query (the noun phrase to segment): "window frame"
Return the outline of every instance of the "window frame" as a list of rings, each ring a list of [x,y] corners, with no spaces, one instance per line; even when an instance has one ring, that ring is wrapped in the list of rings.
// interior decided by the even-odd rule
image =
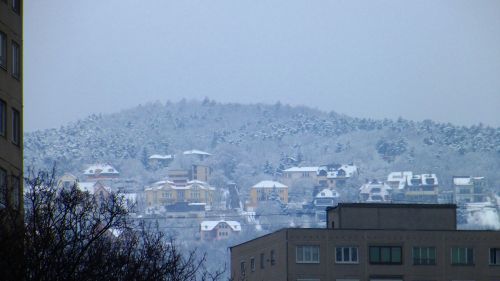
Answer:
[[[470,247],[452,247],[450,250],[451,261],[451,265],[456,266],[473,266],[475,261],[474,256],[474,248]],[[465,262],[462,262],[460,254],[460,250],[465,250]],[[458,261],[454,262],[454,251],[458,251],[457,254]],[[473,256],[471,261],[469,261],[469,255]]]
[[[415,246],[413,247],[412,248],[412,257],[413,265],[436,265],[437,263],[437,252],[436,247],[428,246]],[[417,249],[418,249],[420,257],[417,259],[415,254]],[[422,250],[426,250],[426,256],[425,259],[422,255]],[[432,259],[430,258],[431,250],[433,250],[434,258]]]
[[[7,42],[8,42],[7,38],[7,34],[1,31],[0,32],[0,58],[4,57],[3,64],[1,59],[0,61],[0,68],[7,70],[8,64],[8,46]]]
[[[260,269],[264,269],[265,267],[265,253],[260,253]]]
[[[495,248],[490,248],[489,254],[490,252],[489,259],[489,265],[494,266],[500,266],[500,247],[493,247]]]
[[[383,245],[381,246],[373,245],[368,247],[368,255],[369,263],[375,265],[402,265],[403,263],[403,247],[401,246],[397,246]],[[383,261],[382,255],[383,256],[382,250],[384,249],[388,249],[389,257],[390,262]],[[399,261],[393,261],[393,250],[395,249],[399,249]],[[373,261],[372,258],[372,249],[378,249],[378,261]]]
[[[7,136],[7,104],[4,100],[0,99],[0,137],[2,137],[6,138]]]
[[[8,184],[7,179],[7,170],[4,169],[0,167],[0,208],[5,208],[7,205],[8,192],[7,188]]]
[[[12,0],[11,5],[12,9],[16,14],[20,15],[21,13],[21,0]]]
[[[253,257],[251,257],[250,262],[250,266],[251,272],[255,272],[256,267],[255,266],[255,258]]]
[[[11,197],[10,199],[12,200],[11,205],[13,208],[14,209],[19,209],[20,205],[21,184],[21,180],[20,177],[12,175],[11,178],[12,186]]]
[[[357,246],[338,246],[336,247],[335,248],[335,263],[338,264],[359,264],[359,250]],[[346,249],[348,249],[349,253],[349,260],[346,261],[344,254]],[[338,255],[337,255],[339,250],[340,250],[341,256],[341,260],[338,259]],[[353,252],[356,252],[356,260],[353,260]]]
[[[246,273],[245,261],[240,261],[240,272],[242,276],[243,274],[243,277]]]
[[[275,256],[275,252],[274,250],[270,250],[270,262],[271,266],[274,266],[276,263]]]
[[[12,114],[11,127],[11,141],[14,145],[19,146],[20,146],[21,142],[21,112],[14,108],[11,108]]]
[[[296,245],[296,252],[295,250],[296,255],[295,257],[296,263],[301,264],[319,264],[320,262],[320,246],[318,245]],[[307,255],[309,255],[310,259],[306,259]],[[317,256],[317,260],[314,259],[315,254]],[[303,257],[300,260],[299,257]]]
[[[17,80],[21,80],[21,64],[22,66],[21,59],[21,49],[20,44],[13,40],[11,42],[11,51],[12,61],[11,76]]]

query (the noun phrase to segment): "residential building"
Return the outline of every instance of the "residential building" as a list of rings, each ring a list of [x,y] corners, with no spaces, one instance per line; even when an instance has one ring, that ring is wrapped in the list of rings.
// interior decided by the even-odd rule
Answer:
[[[99,181],[91,181],[89,182],[78,182],[77,184],[77,188],[83,192],[87,192],[92,195],[98,197],[103,197],[105,198],[111,195],[112,192],[116,192],[118,191],[109,186],[106,186],[103,182]]]
[[[194,149],[192,150],[188,150],[183,152],[184,157],[185,156],[192,157],[201,161],[204,160],[209,157],[213,155],[209,153],[204,151]]]
[[[88,181],[99,180],[114,179],[119,177],[120,173],[112,166],[108,164],[95,163],[97,164],[88,165],[86,169],[83,171],[84,175]]]
[[[326,222],[326,211],[325,211],[328,207],[332,207],[338,204],[340,198],[340,194],[334,189],[325,188],[317,193],[314,197],[312,204],[315,211],[315,217],[317,221],[322,221]]]
[[[230,221],[220,220],[218,221],[202,221],[200,225],[200,234],[201,240],[209,241],[214,240],[221,240],[229,238],[234,235],[238,235],[241,231],[241,224],[236,221]]]
[[[285,184],[290,185],[294,182],[300,180],[310,180],[314,182],[315,183],[317,183],[318,179],[318,168],[320,167],[294,167],[287,169],[283,170],[282,174],[281,179]]]
[[[57,184],[59,188],[63,188],[68,189],[78,183],[78,178],[74,175],[70,173],[64,173],[59,179]]]
[[[387,184],[383,182],[377,180],[373,180],[366,183],[360,187],[359,192],[359,198],[360,202],[365,202],[369,203],[376,202],[391,202],[391,196],[392,188]]]
[[[474,203],[487,202],[487,191],[485,185],[485,181],[484,177],[457,176],[454,176],[453,178],[454,198],[454,202],[457,204]]]
[[[436,174],[415,174],[409,170],[404,172],[391,172],[388,176],[387,183],[392,189],[392,202],[419,203],[437,203],[439,192],[438,185],[439,183]]]
[[[330,164],[321,166],[318,168],[317,177],[319,186],[332,187],[341,186],[345,185],[347,179],[354,177],[358,174],[358,169],[356,165],[352,164]]]
[[[258,183],[251,187],[250,196],[252,206],[257,206],[259,202],[265,201],[269,201],[278,200],[284,204],[288,203],[288,186],[276,181],[266,180]]]
[[[438,189],[438,180],[436,174],[426,174],[416,175],[414,174],[411,178],[407,178],[404,195],[404,202],[423,203],[437,203],[439,190]]]
[[[170,169],[169,171],[168,169],[167,176],[168,180],[178,185],[184,185],[191,179],[190,174],[191,173],[187,170],[179,169]]]
[[[22,197],[23,193],[23,76],[22,62],[23,42],[23,0],[2,0],[0,4],[0,237],[0,272],[4,280],[20,280],[24,277],[22,268],[23,262],[23,237],[21,233],[23,224],[24,209]]]
[[[312,280],[359,281],[434,280],[438,281],[463,280],[500,280],[500,232],[483,230],[456,230],[456,206],[449,204],[442,205],[434,204],[339,203],[336,207],[328,208],[327,229],[313,229],[287,228],[231,247],[231,280]]]
[[[207,208],[212,207],[215,190],[216,189],[205,182],[194,180],[183,183],[177,183],[167,180],[157,182],[150,186],[145,188],[146,203],[148,207],[165,206],[181,202],[194,203],[205,203]]]
[[[164,167],[168,166],[170,162],[174,159],[174,156],[169,154],[167,155],[154,154],[148,157],[148,163],[150,167],[155,168]]]

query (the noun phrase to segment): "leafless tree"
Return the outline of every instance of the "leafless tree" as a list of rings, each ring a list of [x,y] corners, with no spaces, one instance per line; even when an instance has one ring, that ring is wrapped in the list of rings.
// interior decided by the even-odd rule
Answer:
[[[32,280],[217,280],[221,279],[223,270],[211,273],[205,269],[205,255],[199,256],[196,251],[183,252],[176,246],[175,242],[149,226],[141,224],[136,225],[130,222],[123,198],[115,194],[97,197],[81,191],[75,186],[68,188],[59,188],[56,182],[55,171],[47,172],[30,173],[26,180],[25,211],[25,280]]]

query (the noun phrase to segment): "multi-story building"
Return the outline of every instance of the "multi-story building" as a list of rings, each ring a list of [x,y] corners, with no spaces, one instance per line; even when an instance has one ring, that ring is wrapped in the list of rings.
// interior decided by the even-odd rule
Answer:
[[[22,124],[23,100],[23,83],[22,60],[23,39],[22,0],[2,0],[0,4],[0,274],[4,280],[20,280],[24,277],[22,268],[23,262],[23,199],[23,128]]]
[[[257,206],[259,202],[266,201],[278,200],[285,204],[288,203],[288,186],[276,181],[266,180],[258,183],[251,187],[250,196],[252,206]]]
[[[485,182],[484,177],[457,176],[456,176],[453,177],[454,197],[454,202],[457,204],[472,203],[476,203],[483,202],[487,201],[487,194],[485,186]]]
[[[415,174],[409,170],[404,172],[391,172],[387,178],[387,183],[392,189],[392,201],[395,202],[418,203],[437,203],[439,194],[437,174]]]
[[[456,230],[456,205],[423,204],[342,203],[327,210],[327,229],[313,229],[287,228],[231,247],[231,280],[273,280],[308,281],[335,280],[365,281],[428,280],[442,281],[459,280],[500,280],[500,232],[483,230]]]
[[[183,184],[170,181],[160,181],[155,183],[151,186],[145,188],[146,203],[147,207],[164,206],[182,202],[193,203],[204,203],[208,208],[212,207],[215,190],[215,188],[210,186],[205,182],[193,180],[194,181],[188,181]]]
[[[212,170],[211,168],[205,165],[192,165],[191,168],[190,174],[191,180],[197,180],[207,182],[209,181]]]
[[[21,67],[22,35],[22,23],[21,0],[10,0],[8,1],[0,1],[0,208],[13,208],[22,210],[22,200],[20,200],[22,193],[23,158],[22,119],[23,97],[22,92],[23,88]]]
[[[310,180],[317,184],[318,170],[319,167],[294,167],[287,169],[283,170],[282,174],[281,179],[285,184],[290,185],[294,182],[300,180]]]
[[[366,183],[360,187],[359,192],[359,198],[360,202],[391,202],[391,198],[392,188],[388,184],[375,180]]]
[[[329,164],[327,165],[319,166],[317,174],[318,184],[321,186],[326,186],[330,187],[343,186],[346,182],[346,180],[355,176],[358,174],[358,169],[356,165],[352,164]]]

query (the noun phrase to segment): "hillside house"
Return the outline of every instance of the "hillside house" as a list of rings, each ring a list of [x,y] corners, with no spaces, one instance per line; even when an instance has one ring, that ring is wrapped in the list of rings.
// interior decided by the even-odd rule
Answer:
[[[57,183],[57,185],[59,188],[63,188],[68,189],[70,188],[78,182],[78,178],[72,174],[70,173],[64,173],[59,179]]]
[[[345,185],[347,179],[354,177],[358,175],[358,168],[353,164],[329,164],[327,165],[319,166],[317,174],[318,184],[321,186],[330,187],[332,188],[337,186],[341,186]]]
[[[234,235],[238,235],[241,231],[241,224],[236,221],[229,221],[221,220],[219,221],[202,221],[200,225],[200,236],[201,240],[209,241],[214,240],[220,240],[229,238]]]
[[[457,176],[454,176],[453,179],[454,199],[454,203],[458,204],[471,203],[478,203],[487,201],[487,195],[485,185],[485,181],[484,177]]]
[[[196,159],[201,161],[204,160],[209,157],[213,155],[209,153],[204,151],[194,149],[192,150],[188,150],[183,152],[183,155],[188,157],[192,157]]]
[[[167,155],[154,154],[148,157],[148,163],[151,167],[155,168],[164,167],[168,166],[174,159],[174,156],[169,154]]]
[[[87,181],[100,180],[119,178],[120,174],[114,167],[108,164],[92,164],[87,167],[84,171],[84,177],[85,175]]]
[[[408,177],[406,183],[404,194],[404,199],[406,202],[425,203],[438,203],[438,180],[436,174],[427,174],[415,175],[415,173],[412,177]]]
[[[326,208],[335,206],[339,203],[340,195],[336,190],[325,188],[317,193],[314,197],[312,204],[315,211],[315,215],[316,221],[326,222]]]
[[[265,201],[269,201],[278,200],[285,204],[288,203],[288,186],[276,181],[266,180],[258,183],[251,187],[250,196],[252,206],[257,206],[259,202]]]
[[[359,198],[360,202],[374,203],[375,202],[384,203],[391,202],[391,196],[392,188],[388,184],[375,180],[374,180],[362,185],[359,190]]]
[[[318,167],[293,167],[282,171],[282,174],[281,179],[285,184],[290,185],[295,181],[302,180],[310,180],[315,182],[313,183],[317,183],[318,177]]]
[[[208,208],[212,207],[214,195],[216,189],[205,182],[194,180],[183,183],[177,183],[167,180],[157,182],[150,186],[145,188],[146,203],[147,207],[171,205],[179,202],[196,203],[205,203]]]

